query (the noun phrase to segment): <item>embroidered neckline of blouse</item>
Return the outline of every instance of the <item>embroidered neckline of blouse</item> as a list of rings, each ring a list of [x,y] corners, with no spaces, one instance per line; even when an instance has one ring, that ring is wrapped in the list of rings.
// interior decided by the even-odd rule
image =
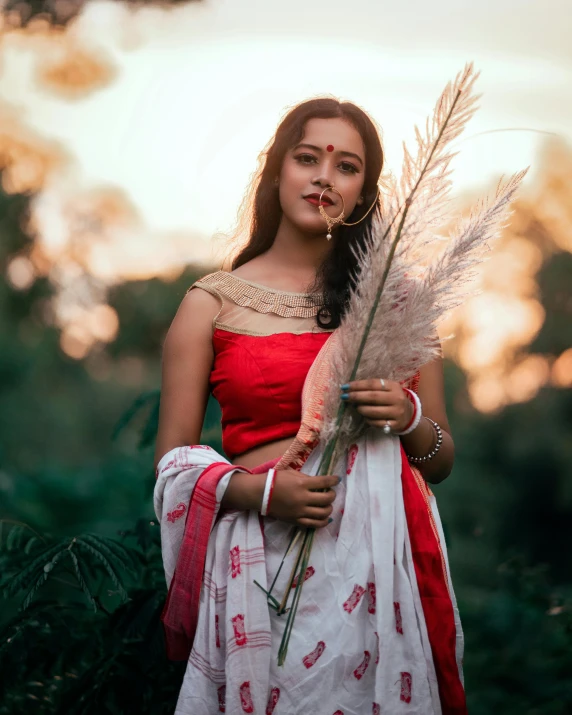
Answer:
[[[319,309],[323,304],[320,294],[300,293],[282,291],[258,284],[239,277],[225,271],[218,271],[202,278],[193,285],[209,290],[219,292],[233,301],[238,305],[251,308],[261,313],[273,313],[283,317],[313,317],[317,315]]]

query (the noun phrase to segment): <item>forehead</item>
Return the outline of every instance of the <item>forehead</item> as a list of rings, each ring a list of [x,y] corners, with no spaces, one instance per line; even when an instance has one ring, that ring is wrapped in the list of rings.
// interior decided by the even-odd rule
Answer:
[[[324,148],[328,145],[333,145],[336,151],[346,151],[358,154],[360,157],[365,158],[365,148],[361,137],[359,133],[350,123],[343,119],[339,118],[312,118],[306,123],[303,137],[303,141]]]

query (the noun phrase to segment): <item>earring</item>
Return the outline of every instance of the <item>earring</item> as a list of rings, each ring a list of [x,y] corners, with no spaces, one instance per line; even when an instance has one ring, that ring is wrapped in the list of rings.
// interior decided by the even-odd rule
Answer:
[[[280,185],[279,184],[279,179],[276,177],[274,180],[275,187],[276,186]]]
[[[356,203],[359,205],[362,205],[364,201],[364,197],[360,195]]]

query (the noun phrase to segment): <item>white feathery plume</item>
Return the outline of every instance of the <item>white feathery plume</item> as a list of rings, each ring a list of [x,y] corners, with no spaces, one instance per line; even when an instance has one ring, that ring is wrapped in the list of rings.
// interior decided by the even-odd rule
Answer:
[[[405,380],[441,352],[435,325],[463,298],[463,290],[475,265],[481,260],[489,242],[499,234],[510,215],[509,205],[527,169],[517,173],[504,185],[499,184],[493,201],[480,201],[468,217],[460,221],[444,251],[422,273],[421,268],[428,263],[426,247],[438,237],[434,230],[446,222],[451,182],[449,165],[454,155],[446,147],[458,136],[474,112],[477,98],[471,94],[476,76],[470,63],[445,89],[436,105],[431,122],[427,120],[425,137],[415,128],[418,151],[415,161],[405,146],[402,177],[398,184],[392,176],[387,194],[382,196],[381,217],[375,220],[362,248],[355,250],[359,268],[356,284],[350,295],[347,311],[336,333],[337,344],[330,368],[330,385],[324,396],[322,441],[326,443],[317,474],[328,474],[337,456],[367,425],[361,416],[340,403],[338,386],[351,380],[375,377]],[[277,662],[284,663],[313,543],[315,529],[303,529],[304,536],[278,613],[288,613]],[[292,587],[294,591],[290,607],[286,608]],[[293,538],[284,559],[298,538]]]
[[[468,216],[462,219],[451,233],[447,247],[429,266],[421,277],[409,278],[404,268],[405,260],[394,259],[389,272],[354,379],[367,379],[378,375],[397,381],[409,378],[422,366],[440,354],[440,342],[437,336],[436,327],[450,311],[461,303],[468,293],[467,286],[475,276],[475,266],[485,258],[490,242],[499,236],[513,212],[509,205],[529,168],[515,174],[503,185],[500,180],[493,199],[480,199]],[[336,418],[339,407],[338,386],[349,379],[357,353],[356,334],[360,336],[365,329],[377,277],[367,255],[361,255],[365,259],[363,279],[352,297],[350,307],[339,330],[341,342],[332,365],[331,385],[325,406],[325,416],[322,438],[328,440],[337,434],[338,449],[342,448],[357,436],[366,424],[357,412],[348,412],[340,426],[336,427]],[[350,346],[353,352],[345,352]]]
[[[407,207],[396,255],[418,253],[436,237],[435,230],[448,221],[452,171],[449,165],[458,152],[451,151],[450,145],[461,133],[477,109],[477,103],[481,96],[473,93],[474,85],[480,74],[474,72],[473,63],[467,63],[463,70],[458,73],[454,81],[448,83],[436,103],[433,113],[426,121],[424,134],[415,126],[417,152],[414,158],[404,141],[403,146],[404,156],[400,181],[392,198],[393,205],[384,207],[390,217],[401,207]],[[393,222],[393,229],[387,237],[391,243],[397,229],[397,222]]]
[[[364,246],[355,254],[360,268],[357,284],[351,294],[346,314],[338,330],[338,348],[332,359],[330,388],[325,396],[324,421],[321,437],[327,442],[336,436],[338,450],[349,444],[367,425],[357,412],[340,407],[338,386],[351,380],[378,377],[401,381],[411,377],[418,368],[440,354],[441,347],[436,328],[446,313],[462,301],[461,287],[471,279],[470,271],[481,259],[487,243],[498,234],[509,215],[508,206],[527,170],[516,174],[503,186],[499,185],[492,203],[480,201],[467,219],[462,220],[448,242],[448,246],[423,274],[422,266],[427,264],[427,252],[422,250],[436,238],[432,228],[449,219],[446,210],[450,185],[448,166],[454,154],[447,150],[447,144],[457,137],[474,111],[476,98],[470,95],[476,77],[470,64],[445,89],[436,105],[431,125],[427,120],[425,138],[415,129],[419,151],[415,162],[406,148],[402,180],[384,202],[380,218],[373,226]]]

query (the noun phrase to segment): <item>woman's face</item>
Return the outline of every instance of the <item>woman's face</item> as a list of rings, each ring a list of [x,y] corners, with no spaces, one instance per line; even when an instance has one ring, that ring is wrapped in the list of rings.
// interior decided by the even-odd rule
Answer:
[[[364,203],[361,196],[365,175],[365,148],[359,132],[347,121],[337,118],[326,119],[312,118],[306,124],[303,139],[286,153],[279,178],[279,198],[284,215],[292,224],[305,233],[326,235],[326,223],[319,211],[318,197],[327,186],[333,186],[344,196],[344,216],[349,218],[356,204]],[[336,217],[342,210],[342,200],[335,191],[326,191],[322,198],[322,205],[329,216]]]

